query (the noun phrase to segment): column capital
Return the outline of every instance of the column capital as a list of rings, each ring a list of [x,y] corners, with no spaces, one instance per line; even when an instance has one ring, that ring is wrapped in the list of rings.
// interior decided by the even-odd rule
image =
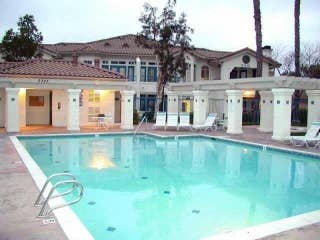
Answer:
[[[81,90],[82,89],[66,89],[66,92],[69,94],[80,94]]]
[[[259,91],[259,95],[264,98],[273,97],[273,95],[272,91],[267,91],[263,90],[265,91]]]
[[[5,88],[5,91],[8,93],[14,94],[18,94],[20,90],[20,88]]]
[[[291,95],[290,96],[294,93],[295,89],[283,88],[273,88],[272,91],[273,94],[276,95],[282,95],[287,96]]]
[[[195,90],[196,91],[192,91],[193,96],[194,95],[201,96],[205,96],[209,95],[209,91]]]
[[[226,90],[227,97],[228,96],[242,96],[243,94],[243,90]]]
[[[170,91],[166,91],[166,95],[171,96],[178,96],[179,95],[178,92]]]
[[[122,94],[120,95],[128,96],[132,96],[136,93],[135,92],[134,90],[124,90],[120,92]]]
[[[320,98],[320,90],[306,90],[306,92],[309,97],[314,96],[319,96]]]

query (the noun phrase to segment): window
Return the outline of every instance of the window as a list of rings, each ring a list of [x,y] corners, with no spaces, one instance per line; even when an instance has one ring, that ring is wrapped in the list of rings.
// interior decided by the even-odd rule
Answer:
[[[201,80],[209,80],[209,67],[207,66],[202,66],[201,71]]]
[[[88,122],[95,122],[98,120],[94,117],[97,117],[100,112],[100,107],[88,107]]]
[[[109,67],[108,62],[109,64],[108,60],[103,60],[102,63],[101,67],[104,69],[109,70]]]
[[[134,81],[134,70],[135,70],[134,66],[129,66],[128,68],[128,72],[127,77],[129,81]]]
[[[119,73],[125,76],[126,74],[126,66],[121,66],[114,65],[110,66],[110,71]]]
[[[89,91],[88,102],[93,103],[100,103],[100,93],[94,90],[91,90]]]
[[[148,76],[147,81],[149,82],[153,82],[157,81],[157,68],[155,67],[148,67]]]
[[[146,67],[141,67],[140,74],[140,81],[142,82],[146,82]]]
[[[85,60],[83,61],[85,64],[92,65],[93,63],[93,61],[91,60]]]
[[[40,107],[44,106],[44,96],[29,96],[29,106],[36,107]]]
[[[247,78],[247,70],[240,70],[240,78]]]

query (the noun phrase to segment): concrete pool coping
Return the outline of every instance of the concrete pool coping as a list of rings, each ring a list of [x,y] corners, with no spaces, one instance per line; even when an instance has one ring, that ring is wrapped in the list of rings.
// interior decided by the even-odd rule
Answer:
[[[308,213],[300,214],[295,216],[274,221],[267,223],[215,235],[203,238],[203,240],[225,240],[233,238],[239,240],[251,240],[258,239],[291,230],[303,227],[320,222],[320,210],[316,210]],[[103,135],[119,135],[134,134],[131,131],[127,132],[112,132],[88,133],[38,134],[27,135],[25,134],[13,136],[9,136],[18,153],[25,164],[37,186],[40,190],[47,178],[38,166],[18,139],[18,137],[39,137],[62,136],[88,136],[92,135],[96,136]],[[70,206],[53,211],[62,229],[70,240],[83,239],[85,240],[94,239],[88,230],[81,222],[75,213],[71,210]],[[163,138],[168,138],[199,137],[203,137],[215,139],[262,148],[264,150],[272,150],[298,154],[314,157],[320,159],[320,154],[298,150],[291,149],[265,144],[260,144],[242,140],[230,139],[224,136],[212,136],[199,133],[183,135],[163,135],[147,132],[140,132],[137,134],[148,135]]]

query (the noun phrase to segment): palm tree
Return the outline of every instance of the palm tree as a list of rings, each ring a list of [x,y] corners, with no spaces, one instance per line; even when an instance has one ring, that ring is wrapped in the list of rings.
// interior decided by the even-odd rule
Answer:
[[[295,28],[295,76],[299,77],[301,75],[300,68],[300,0],[295,0],[294,12]]]
[[[255,27],[256,37],[256,51],[257,67],[256,76],[258,77],[262,77],[262,40],[261,21],[261,20],[260,1],[261,0],[253,0],[254,10]]]

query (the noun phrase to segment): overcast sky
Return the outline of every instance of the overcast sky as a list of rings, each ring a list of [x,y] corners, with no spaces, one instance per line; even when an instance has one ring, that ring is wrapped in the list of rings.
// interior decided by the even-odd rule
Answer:
[[[138,19],[141,14],[144,0],[24,0],[0,0],[0,31],[1,39],[7,29],[12,28],[16,29],[16,24],[19,17],[27,13],[34,15],[38,28],[44,36],[44,43],[71,42],[86,42],[131,33],[136,33],[141,29]],[[187,15],[188,23],[195,31],[192,37],[192,43],[197,47],[202,47],[217,50],[236,50],[247,46],[255,49],[255,38],[252,0],[177,0],[177,8],[178,12],[184,11]],[[263,41],[263,45],[279,45],[292,47],[294,39],[294,0],[260,0],[261,4]],[[301,0],[301,42],[320,42],[320,0]],[[161,8],[167,0],[149,0],[148,2]]]

